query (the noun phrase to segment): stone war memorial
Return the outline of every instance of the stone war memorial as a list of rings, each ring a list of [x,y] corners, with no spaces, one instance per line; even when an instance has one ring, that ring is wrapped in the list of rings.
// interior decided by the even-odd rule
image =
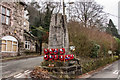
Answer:
[[[67,25],[66,16],[65,16],[61,14],[53,14],[51,20],[50,27],[49,32],[50,30],[49,35],[49,39],[48,43],[49,41],[48,47],[49,49],[54,48],[59,48],[57,49],[64,48],[65,48],[67,54],[69,51],[69,41],[68,32]]]
[[[51,21],[49,31],[49,38],[48,45],[48,49],[44,49],[45,56],[44,59],[46,60],[50,59],[48,60],[54,60],[52,61],[57,60],[65,61],[64,60],[66,55],[66,58],[75,57],[72,55],[67,55],[69,52],[69,43],[68,32],[67,25],[66,16],[61,14],[62,13],[57,13],[59,14],[53,14],[51,18]],[[61,59],[62,57],[62,60]]]
[[[69,78],[73,77],[78,74],[78,75],[81,74],[81,67],[78,61],[78,59],[77,61],[75,57],[69,50],[69,39],[67,25],[67,19],[66,15],[63,15],[60,13],[56,14],[53,14],[51,18],[50,28],[49,29],[49,34],[48,49],[44,49],[44,62],[42,64],[43,69],[45,69],[54,74],[58,76],[57,77],[65,78]]]

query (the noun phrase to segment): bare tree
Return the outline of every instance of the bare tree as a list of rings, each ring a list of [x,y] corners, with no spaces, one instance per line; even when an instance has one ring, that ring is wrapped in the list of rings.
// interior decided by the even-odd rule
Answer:
[[[62,7],[60,2],[56,2],[52,1],[54,2],[50,1],[44,1],[38,0],[40,1],[34,1],[26,3],[27,4],[32,6],[38,10],[39,11],[43,13],[46,12],[46,7],[48,6],[51,11],[53,11],[53,13],[59,13],[61,8]]]
[[[99,27],[103,26],[103,24],[107,21],[107,17],[106,13],[103,12],[103,8],[100,4],[99,6],[96,2],[73,2],[75,3],[68,7],[67,9],[69,13],[70,18],[73,20],[73,19],[81,22],[84,26],[85,27],[96,27],[94,26]]]

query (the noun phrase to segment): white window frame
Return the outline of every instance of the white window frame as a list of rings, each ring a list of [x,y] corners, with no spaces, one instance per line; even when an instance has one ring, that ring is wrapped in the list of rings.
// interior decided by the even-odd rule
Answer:
[[[11,9],[1,5],[1,23],[7,25],[11,25]],[[5,8],[5,14],[3,14],[2,9]],[[2,16],[4,16],[5,20],[6,21],[3,21]],[[9,10],[9,15],[7,14],[7,10]]]
[[[10,52],[11,53],[18,52],[18,45],[18,41],[17,41],[10,39],[12,40],[7,39],[9,40],[3,39],[2,40],[2,41],[6,41],[6,43],[2,43],[2,44],[6,44],[6,51],[0,51],[3,52]],[[7,41],[12,41],[12,51],[7,51]],[[17,50],[15,51],[13,51],[13,46],[16,45],[17,45]],[[17,44],[13,44],[13,42],[16,42]],[[13,36],[8,36],[11,37]],[[5,37],[6,37],[6,36],[5,35]]]
[[[24,45],[25,47],[25,49],[30,50],[30,44],[31,46],[30,41],[25,41]],[[27,44],[27,49],[26,47]]]

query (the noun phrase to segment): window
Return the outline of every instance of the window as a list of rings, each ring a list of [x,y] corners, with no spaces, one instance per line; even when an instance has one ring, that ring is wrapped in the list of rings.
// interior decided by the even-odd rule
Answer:
[[[10,21],[9,23],[10,19],[9,17],[6,17],[6,24],[9,25]]]
[[[8,25],[10,25],[10,9],[6,8],[2,6],[2,13],[1,17],[2,15],[1,22],[2,23]]]
[[[2,40],[2,51],[6,51],[6,40]]]
[[[25,41],[25,49],[26,49],[30,50],[30,41]]]
[[[6,14],[8,16],[10,16],[10,11],[11,10],[7,9]]]
[[[5,23],[5,17],[6,16],[2,15],[1,22],[4,23]]]
[[[12,41],[7,40],[7,52],[13,51],[12,50]]]
[[[10,36],[6,36],[2,38],[2,50],[1,48],[2,52],[17,52],[18,50],[17,51],[18,47],[18,43],[16,39],[14,37]]]
[[[17,42],[13,42],[13,51],[15,51],[16,53],[17,49]]]
[[[5,13],[6,8],[4,7],[2,7],[2,14],[6,14]]]

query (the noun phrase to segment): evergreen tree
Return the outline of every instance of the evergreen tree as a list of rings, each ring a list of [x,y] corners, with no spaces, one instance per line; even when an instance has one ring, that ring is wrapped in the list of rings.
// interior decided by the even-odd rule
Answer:
[[[106,32],[118,38],[120,38],[120,34],[119,36],[118,31],[116,28],[116,27],[111,19],[110,18],[108,26],[106,30]]]
[[[49,7],[48,3],[46,8],[47,10],[45,14],[44,21],[44,26],[43,27],[48,30],[49,30],[50,22],[51,16],[51,12],[49,8]]]
[[[41,55],[42,49],[42,43],[45,42],[47,43],[48,41],[48,34],[50,22],[51,17],[53,9],[52,11],[51,9],[50,11],[49,6],[47,3],[46,10],[43,12],[39,10],[40,7],[38,3],[36,2],[32,2],[27,6],[26,10],[27,9],[29,13],[29,15],[30,29],[32,34],[37,37],[39,42],[37,43],[39,44],[37,44],[40,49],[38,49]]]

